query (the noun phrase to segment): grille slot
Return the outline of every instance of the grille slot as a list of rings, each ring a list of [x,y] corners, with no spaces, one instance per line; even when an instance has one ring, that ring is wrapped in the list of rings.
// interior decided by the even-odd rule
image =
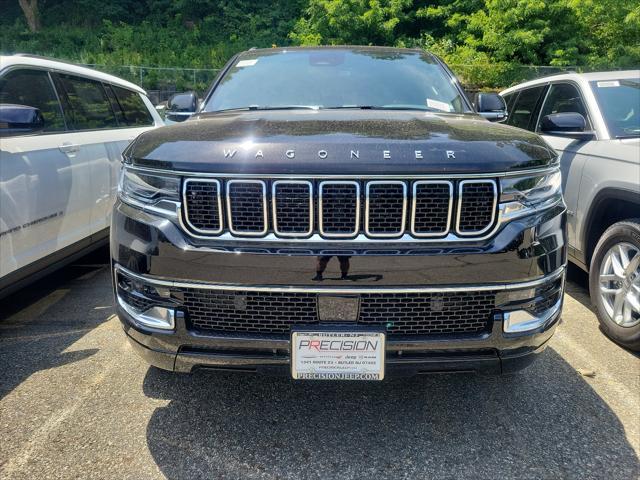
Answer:
[[[464,180],[459,183],[459,195],[456,228],[458,235],[479,235],[489,230],[492,226],[495,218],[495,214],[497,198],[497,190],[496,183],[492,180]]]
[[[451,182],[447,181],[416,181],[413,186],[413,202],[411,226],[412,234],[417,237],[421,237],[444,236],[449,232],[451,220],[453,197],[453,186]]]
[[[365,230],[368,236],[381,237],[394,237],[401,236],[404,232],[406,221],[407,188],[405,183],[400,181],[389,182],[381,181],[367,182],[366,189]]]
[[[230,232],[237,235],[256,236],[263,236],[267,231],[266,183],[260,180],[229,180],[227,183],[227,209],[229,228]]]
[[[309,236],[313,231],[313,188],[311,182],[301,181],[275,181],[272,188],[273,218],[274,231],[278,236],[288,237]]]
[[[329,181],[325,182],[321,182],[319,188],[319,223],[321,234],[327,237],[351,237],[357,234],[360,228],[360,192],[359,183],[354,181]]]
[[[360,313],[356,325],[364,325],[386,327],[389,335],[434,335],[483,333],[490,330],[496,292],[482,291],[478,292],[411,293],[365,293],[360,295]],[[215,332],[234,332],[287,335],[292,326],[318,323],[317,293],[308,292],[263,292],[236,290],[216,291],[205,289],[183,288],[184,306],[187,310],[188,325],[191,330]]]
[[[219,181],[214,179],[210,180],[205,179],[201,180],[196,180],[188,179],[184,181],[183,190],[183,198],[185,205],[185,219],[188,225],[195,231],[199,233],[212,234],[219,234],[223,228],[221,210],[221,186]]]

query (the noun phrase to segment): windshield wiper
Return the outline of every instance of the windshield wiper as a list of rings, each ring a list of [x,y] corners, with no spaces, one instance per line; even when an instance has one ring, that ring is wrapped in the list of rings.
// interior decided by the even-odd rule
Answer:
[[[266,106],[250,105],[252,106],[228,108],[228,109],[213,110],[207,113],[217,113],[235,111],[258,111],[281,110],[292,110],[301,109],[318,110],[322,107],[314,105],[298,105],[276,106]]]
[[[344,105],[342,106],[322,107],[323,110],[346,109],[376,110],[397,110],[416,111],[439,112],[443,112],[440,110],[428,107],[416,106],[390,105]]]

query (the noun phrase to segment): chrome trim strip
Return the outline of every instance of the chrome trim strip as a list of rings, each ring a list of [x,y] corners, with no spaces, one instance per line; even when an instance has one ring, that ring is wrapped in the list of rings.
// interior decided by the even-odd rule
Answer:
[[[319,184],[318,214],[319,224],[319,229],[321,237],[334,238],[352,238],[357,235],[360,229],[360,187],[359,182],[353,181],[324,181]],[[323,224],[323,189],[325,185],[354,185],[356,188],[356,212],[354,230],[350,233],[346,232],[338,233],[328,233],[324,231]]]
[[[451,224],[453,204],[453,182],[441,180],[442,181],[417,181],[413,183],[413,191],[412,189],[413,196],[411,216],[411,234],[418,238],[442,237],[447,235],[451,228]],[[449,199],[447,220],[446,224],[446,228],[444,231],[435,233],[420,233],[415,231],[415,225],[417,193],[417,187],[420,185],[430,185],[432,184],[447,184],[449,187]]]
[[[467,237],[481,235],[490,230],[494,225],[496,217],[496,208],[498,200],[498,191],[496,181],[491,179],[481,180],[474,179],[470,180],[463,180],[459,182],[458,189],[458,200],[455,229],[458,236]],[[460,229],[460,225],[462,206],[464,199],[462,192],[465,184],[482,184],[487,183],[492,185],[493,189],[492,215],[489,223],[484,229],[473,231],[466,231],[462,232]]]
[[[228,227],[229,232],[235,236],[240,237],[250,236],[251,237],[262,237],[268,232],[267,197],[267,191],[266,182],[262,180],[253,180],[249,179],[247,180],[228,180],[226,183],[226,204]],[[260,231],[238,231],[234,229],[233,225],[230,192],[230,184],[260,184],[262,187],[262,198],[263,222],[264,228]]]
[[[551,307],[538,316],[534,316],[523,310],[510,311],[503,314],[503,332],[507,334],[527,332],[534,330],[543,326],[560,311],[563,301],[562,294],[559,300]],[[517,317],[521,317],[519,321]]]
[[[213,235],[217,235],[221,233],[223,229],[223,215],[221,195],[221,182],[216,179],[200,179],[190,178],[183,180],[182,197],[184,208],[184,220],[190,229],[198,233]],[[201,229],[196,227],[190,222],[189,217],[187,195],[187,185],[190,183],[212,183],[217,185],[217,204],[219,224],[219,228],[215,229]]]
[[[406,182],[402,181],[370,181],[366,183],[365,190],[365,232],[367,236],[381,238],[396,238],[402,236],[404,233],[406,225],[407,207],[407,187]],[[403,200],[401,222],[401,228],[399,231],[392,233],[379,233],[371,232],[369,228],[370,212],[370,185],[401,185],[403,193]]]
[[[273,229],[276,235],[280,237],[289,237],[293,238],[298,237],[308,237],[313,233],[314,219],[314,210],[313,185],[311,182],[302,180],[277,180],[272,183],[272,217]],[[277,217],[277,209],[276,205],[277,201],[277,194],[276,190],[278,185],[285,185],[287,184],[302,184],[308,186],[309,198],[309,229],[305,232],[281,232],[278,230]]]
[[[202,282],[191,282],[168,280],[136,274],[117,264],[113,268],[134,279],[160,286],[179,288],[192,288],[214,290],[238,290],[258,292],[307,293],[352,294],[373,293],[429,293],[471,291],[502,291],[524,289],[534,287],[555,280],[565,273],[565,265],[550,274],[535,280],[525,282],[493,285],[489,284],[483,284],[451,286],[417,287],[389,287],[385,288],[375,287],[364,287],[320,288],[313,286],[306,287],[302,286],[293,287],[254,285],[230,284],[217,284]]]
[[[356,180],[367,179],[375,180],[376,179],[398,180],[419,179],[439,179],[443,180],[452,179],[498,178],[507,177],[532,175],[548,173],[558,168],[558,163],[552,165],[533,169],[506,172],[484,173],[452,173],[430,174],[409,174],[405,173],[401,174],[332,174],[297,174],[233,173],[214,173],[194,172],[174,170],[159,169],[134,165],[128,165],[127,168],[138,170],[150,173],[155,173],[177,175],[187,177],[233,178],[258,179],[268,178],[273,179],[305,180],[316,179],[325,179],[329,180],[336,179]]]

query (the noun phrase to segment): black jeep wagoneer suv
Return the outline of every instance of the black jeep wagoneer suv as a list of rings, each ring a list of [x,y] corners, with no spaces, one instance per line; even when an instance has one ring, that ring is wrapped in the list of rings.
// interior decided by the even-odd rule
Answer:
[[[566,258],[565,217],[556,153],[534,133],[486,121],[505,118],[504,104],[492,94],[480,94],[475,109],[448,68],[434,55],[415,50],[368,47],[254,49],[234,56],[215,81],[196,113],[184,122],[144,133],[125,152],[118,199],[113,212],[111,250],[117,310],[131,344],[146,360],[160,368],[183,372],[202,367],[288,374],[297,379],[380,379],[391,375],[451,371],[511,372],[526,365],[545,347],[560,319]],[[177,117],[195,109],[195,99],[186,93],[170,102]]]

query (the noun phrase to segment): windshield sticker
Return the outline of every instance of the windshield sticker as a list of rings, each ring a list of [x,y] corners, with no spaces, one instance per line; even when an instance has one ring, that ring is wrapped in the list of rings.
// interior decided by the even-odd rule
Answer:
[[[427,98],[426,103],[429,108],[431,108],[446,112],[451,112],[451,107],[452,106],[447,103]]]
[[[258,61],[258,59],[249,59],[245,60],[240,60],[236,65],[236,67],[241,67],[254,66]]]
[[[614,81],[598,81],[596,85],[600,88],[615,87],[619,87],[621,83],[617,80],[612,80]]]

